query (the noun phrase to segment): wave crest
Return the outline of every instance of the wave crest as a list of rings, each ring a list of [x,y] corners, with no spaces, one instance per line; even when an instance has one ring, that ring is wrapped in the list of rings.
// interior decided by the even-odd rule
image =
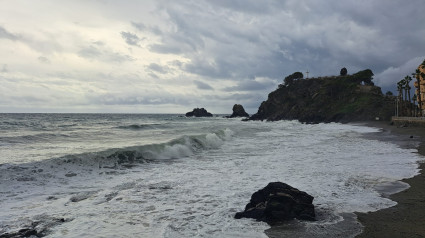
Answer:
[[[58,160],[62,162],[74,164],[92,165],[93,166],[97,165],[101,168],[107,168],[130,167],[143,163],[151,163],[185,158],[204,150],[216,149],[223,145],[226,140],[230,140],[234,134],[233,130],[227,129],[212,133],[197,135],[183,136],[165,143],[147,145],[114,149],[110,149],[105,151],[87,154],[65,156],[67,157]]]
[[[115,127],[119,129],[130,130],[143,130],[156,129],[163,126],[163,124],[156,124],[152,123],[154,124],[136,124],[121,126]]]

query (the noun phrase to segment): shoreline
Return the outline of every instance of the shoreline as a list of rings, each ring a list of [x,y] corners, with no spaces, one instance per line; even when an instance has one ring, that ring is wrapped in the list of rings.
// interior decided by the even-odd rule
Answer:
[[[357,219],[363,226],[362,232],[355,238],[384,237],[425,237],[425,221],[423,213],[425,210],[425,163],[423,161],[419,163],[419,174],[411,178],[401,180],[400,182],[407,183],[410,187],[394,194],[387,195],[383,194],[382,196],[386,197],[398,203],[395,206],[373,212],[363,213],[356,213]],[[405,148],[412,148],[417,149],[419,154],[425,157],[425,129],[416,127],[398,127],[389,125],[389,122],[366,122],[360,124],[371,127],[380,128],[384,130],[376,138],[382,140],[392,141]]]

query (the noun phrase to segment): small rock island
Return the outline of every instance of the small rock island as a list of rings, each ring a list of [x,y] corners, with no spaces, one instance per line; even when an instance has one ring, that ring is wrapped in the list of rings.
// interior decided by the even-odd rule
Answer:
[[[232,109],[233,111],[232,115],[230,116],[228,116],[228,118],[243,117],[249,117],[249,116],[248,112],[247,114],[243,106],[239,104],[235,104]]]
[[[193,111],[185,113],[186,117],[212,117],[213,115],[206,110],[207,109],[201,108],[194,108]]]

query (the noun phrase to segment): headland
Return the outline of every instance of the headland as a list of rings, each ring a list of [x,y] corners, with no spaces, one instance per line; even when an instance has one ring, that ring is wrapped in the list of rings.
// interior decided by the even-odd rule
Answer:
[[[380,87],[374,85],[372,78],[373,74],[371,70],[367,69],[351,75],[330,76],[313,78],[301,78],[293,79],[292,75],[287,77],[284,84],[280,84],[278,88],[269,94],[267,100],[262,102],[257,113],[250,117],[251,120],[266,120],[270,121],[285,120],[297,120],[308,123],[367,121],[376,120],[389,121],[394,113],[394,103],[397,97],[383,94]],[[294,73],[297,77],[302,77],[301,73],[298,74]]]

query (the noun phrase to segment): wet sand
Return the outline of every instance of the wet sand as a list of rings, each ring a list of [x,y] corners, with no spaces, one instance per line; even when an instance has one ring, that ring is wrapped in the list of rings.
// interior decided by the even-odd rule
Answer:
[[[421,171],[420,174],[412,178],[403,180],[403,182],[410,184],[410,188],[389,196],[390,199],[396,201],[398,204],[392,207],[374,212],[366,213],[357,213],[358,220],[364,227],[363,232],[356,237],[360,238],[383,237],[387,238],[390,237],[395,238],[399,237],[408,238],[413,237],[417,238],[421,237],[425,237],[425,173],[424,175],[425,164],[421,162],[420,167]],[[390,126],[389,123],[377,122],[369,122],[364,125],[381,128],[385,131],[376,135],[380,139],[393,141],[403,147],[410,148],[417,148],[420,155],[425,156],[425,128],[411,127],[405,127],[401,128],[394,126]]]

